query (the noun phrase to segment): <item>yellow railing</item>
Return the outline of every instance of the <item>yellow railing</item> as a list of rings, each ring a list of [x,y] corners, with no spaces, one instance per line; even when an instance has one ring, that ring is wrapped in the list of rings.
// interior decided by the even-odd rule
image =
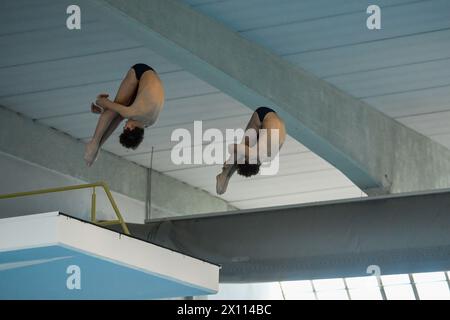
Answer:
[[[129,235],[130,233],[126,224],[114,200],[110,190],[108,186],[105,182],[98,182],[96,183],[86,184],[63,187],[55,188],[43,189],[25,192],[14,193],[10,194],[0,195],[0,199],[8,199],[36,195],[52,193],[83,189],[92,188],[93,190],[91,201],[91,222],[92,222],[98,225],[104,226],[120,224],[125,234]],[[96,187],[100,187],[103,188],[113,208],[117,218],[117,220],[109,221],[97,221],[96,216]]]

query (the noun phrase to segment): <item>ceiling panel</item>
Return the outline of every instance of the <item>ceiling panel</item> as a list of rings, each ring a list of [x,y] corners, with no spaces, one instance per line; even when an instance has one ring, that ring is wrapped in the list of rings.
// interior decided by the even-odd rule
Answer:
[[[93,83],[89,82],[71,86],[38,91],[26,94],[17,94],[0,97],[0,104],[6,105],[10,108],[18,112],[26,114],[34,119],[39,119],[61,117],[61,118],[78,113],[90,113],[90,103],[95,99],[96,95],[102,92],[110,93],[112,98],[120,85],[123,75],[113,80],[100,81]],[[182,80],[187,79],[191,81],[190,87],[199,92],[204,92],[208,93],[215,90],[208,86],[202,88],[203,83],[199,80],[196,82],[189,78],[186,72],[175,72],[169,76],[170,81],[165,82],[166,92],[168,97],[165,110],[177,108],[180,113],[180,107],[183,103],[192,105],[195,104],[194,114],[201,112],[199,108],[203,107],[203,112],[207,111],[207,103],[210,103],[209,108],[228,116],[234,115],[238,113],[235,106],[240,106],[237,102],[227,99],[220,95],[212,97],[217,99],[218,106],[215,110],[216,105],[211,103],[212,99],[210,99],[206,96],[202,97],[193,97],[193,101],[189,101],[188,97],[181,97],[183,101],[171,101],[171,96],[180,98],[181,93],[178,93],[176,84],[177,78]],[[169,66],[159,59],[149,59],[155,63],[155,68],[164,69]],[[149,58],[148,50],[146,48],[143,52],[147,58]],[[53,118],[50,122],[54,123],[58,120]],[[123,70],[125,75],[128,67]],[[160,77],[165,77],[164,71]],[[172,68],[180,69],[179,67],[173,66]],[[189,113],[184,110],[184,114]],[[221,105],[222,111],[219,110]],[[201,102],[202,99],[206,100]]]
[[[149,50],[140,46],[133,48],[123,49],[85,56],[69,58],[23,65],[0,68],[2,77],[9,80],[0,82],[0,98],[16,95],[28,94],[51,90],[60,89],[107,81],[122,79],[130,67],[137,62],[147,61],[148,58],[155,55],[149,55]],[[166,72],[173,71],[173,64],[168,65],[162,64],[157,71],[162,73]],[[168,79],[174,79],[178,75],[170,75]],[[160,58],[161,63],[166,60]],[[186,74],[185,78],[189,78]]]
[[[96,95],[102,92],[111,93],[116,92],[120,85],[121,79],[99,81],[96,83],[83,83],[79,85],[38,91],[33,93],[6,96],[0,97],[0,103],[17,112],[24,114],[33,119],[41,119],[63,117],[79,113],[90,113],[90,103],[95,99]]]
[[[199,3],[192,8],[221,22],[231,29],[241,33],[247,39],[265,47],[292,63],[327,81],[353,96],[362,99],[379,110],[446,146],[448,116],[450,105],[450,0],[376,1],[318,0],[314,1],[252,0],[246,1],[230,0],[207,3]],[[370,31],[366,28],[366,9],[369,4],[376,4],[381,7],[382,30]]]
[[[240,33],[247,38],[258,43],[280,55],[297,54],[303,52],[349,45],[359,43],[385,39],[402,36],[433,31],[450,28],[450,3],[446,0],[434,0],[409,3],[401,6],[389,6],[382,9],[382,29],[375,32],[367,29],[366,24],[367,15],[365,11],[343,15],[331,16],[326,18],[283,25],[267,28]],[[340,7],[344,2],[339,0],[332,6],[335,8]]]
[[[195,4],[194,9],[219,21],[227,27],[240,33],[249,40],[261,45],[290,62],[329,82],[354,96],[362,99],[379,110],[445,146],[450,147],[450,135],[448,126],[450,116],[450,0],[379,1],[321,0],[301,1],[289,0],[207,1],[181,0],[189,4]],[[267,206],[271,201],[296,202],[310,194],[313,201],[317,197],[331,197],[338,194],[358,194],[358,190],[343,186],[340,193],[336,189],[289,194],[253,200],[249,198],[233,203],[243,208],[247,206]],[[366,9],[369,4],[381,5],[382,11],[382,30],[370,31],[366,28]],[[190,170],[200,172],[202,168]]]
[[[19,65],[26,65],[34,62],[45,61],[50,61],[64,58],[88,55],[140,46],[140,44],[122,35],[113,32],[109,26],[94,21],[90,23],[83,23],[83,27],[82,32],[74,32],[66,28],[42,29],[30,32],[0,36],[0,46],[3,48],[0,53],[0,67]],[[33,50],[29,50],[29,43],[34,42]],[[8,45],[13,41],[17,43],[13,46]]]
[[[66,10],[69,5],[74,4],[73,1],[67,0],[2,0],[0,3],[0,19],[1,23],[0,36],[11,34],[19,34],[25,32],[40,30],[50,30],[56,28],[62,28],[66,29],[66,19],[67,17]],[[88,0],[78,0],[76,4],[88,10],[83,10],[83,22],[89,23],[98,20],[98,13],[89,9],[91,6]]]
[[[207,15],[215,17],[220,21],[234,30],[239,32],[290,24],[306,21],[316,20],[322,18],[358,12],[365,12],[368,5],[374,2],[370,0],[350,0],[340,1],[339,6],[335,6],[336,0],[247,0],[229,0],[227,1],[207,1],[202,3],[189,1],[183,1],[195,6],[195,9]],[[379,0],[375,3],[381,6],[390,5],[395,5],[413,2],[415,0]]]
[[[180,124],[191,123],[195,120],[199,119],[203,120],[224,119],[241,115],[247,115],[249,119],[252,111],[240,103],[226,95],[220,92],[211,93],[195,96],[189,96],[176,99],[166,99],[164,108],[155,126],[156,127],[170,126]]]
[[[287,60],[306,69],[319,77],[324,78],[351,73],[368,71],[391,67],[443,59],[448,59],[450,56],[450,30],[443,30],[434,32],[415,34],[414,35],[380,41],[367,42],[346,46],[317,51],[307,52],[300,54],[286,56]]]
[[[165,94],[165,99],[172,99],[185,97],[190,96],[202,95],[219,92],[219,90],[215,88],[191,74],[185,71],[177,71],[179,72],[164,73],[159,75],[162,81],[163,81]]]
[[[392,117],[404,117],[410,115],[415,115],[447,110],[450,109],[450,85],[440,87],[416,90],[405,92],[385,95],[368,98],[364,100],[381,111]]]
[[[165,173],[176,170],[179,171],[185,171],[186,169],[199,168],[197,167],[203,168],[208,166],[204,164],[196,164],[192,163],[182,164],[176,164],[171,161],[171,157],[172,149],[168,149],[153,151],[153,162],[152,168],[158,171]],[[151,152],[146,152],[144,153],[139,153],[125,156],[126,159],[133,162],[146,167],[150,167],[152,157]],[[193,180],[185,179],[183,181],[193,185],[194,181]],[[192,152],[192,148],[186,148],[183,152]],[[190,178],[195,179],[199,178],[192,175]]]
[[[288,176],[299,173],[314,172],[334,169],[331,165],[311,152],[309,152],[290,154],[281,154],[279,161],[279,170],[276,176]],[[220,173],[222,165],[203,166],[193,165],[182,170],[174,170],[165,173],[179,180],[186,181],[198,187],[215,187],[215,176]],[[253,181],[266,180],[272,178],[270,176],[259,175],[250,179]],[[236,174],[235,173],[231,181],[240,182],[249,180]]]
[[[437,112],[414,116],[403,117],[398,120],[408,126],[425,135],[430,136],[446,134],[450,133],[450,109],[449,111]]]
[[[171,141],[172,132],[177,129],[186,129],[189,133],[192,145],[202,145],[203,143],[202,136],[195,133],[193,121],[188,123],[180,124],[175,126],[163,127],[151,127],[146,129],[144,139],[139,149],[134,151],[123,148],[116,140],[120,134],[120,131],[116,131],[114,135],[105,143],[104,148],[109,151],[122,156],[126,156],[138,153],[151,151],[153,145],[154,150],[163,150],[170,149],[184,140],[181,138],[174,137],[174,141]],[[226,129],[241,128],[246,125],[248,118],[247,116],[238,115],[238,116],[231,118],[203,121],[202,126],[204,131],[211,128],[217,129],[224,133]]]
[[[278,196],[288,193],[298,193],[316,190],[349,186],[354,185],[344,176],[335,170],[324,170],[322,171],[294,174],[289,176],[274,176],[259,180],[258,183],[251,178],[245,179],[237,176],[231,179],[226,193],[222,195],[222,198],[230,202],[242,200]],[[215,185],[205,186],[205,190],[211,192],[215,192]]]
[[[190,169],[185,172],[180,172],[180,177],[187,177],[182,180],[191,183],[192,181],[188,179],[189,177],[193,178],[197,178],[197,174],[203,167],[207,167],[207,165],[201,165],[193,163],[189,164],[174,164],[171,160],[171,154],[172,150],[169,146],[163,149],[154,149],[153,156],[153,168],[156,170],[167,173],[170,171],[181,171],[186,169]],[[298,168],[298,171],[307,170],[316,166],[315,170],[324,166],[331,167],[329,164],[324,165],[324,160],[311,153],[309,150],[290,137],[288,137],[280,153],[280,157],[301,154],[305,154],[306,159],[302,162]],[[151,160],[151,152],[144,151],[138,152],[126,155],[125,158],[138,164],[148,167]],[[284,157],[280,164],[280,170],[284,170],[287,165],[292,166],[296,166],[297,164],[290,162],[285,162]],[[223,154],[227,153],[227,149],[221,141],[214,144],[222,146]],[[192,147],[183,148],[183,152],[193,152]],[[117,141],[110,144],[121,148]],[[125,150],[123,151],[115,151],[115,153],[120,152],[126,152]],[[211,143],[204,142],[204,146]],[[311,163],[307,162],[310,158]],[[193,169],[200,169],[198,171]]]
[[[328,81],[345,91],[356,97],[361,98],[375,97],[375,96],[413,91],[425,88],[434,88],[442,86],[450,85],[450,58],[443,60],[413,64],[358,73],[351,74],[329,78]]]
[[[440,134],[432,136],[433,140],[440,143],[445,146],[445,147],[450,148],[450,133],[443,133],[445,134]]]
[[[270,196],[262,198],[252,199],[248,199],[241,201],[231,202],[231,204],[242,209],[260,208],[274,206],[275,204],[282,203],[286,205],[302,203],[319,202],[325,199],[329,200],[333,200],[364,197],[366,196],[357,187],[353,186],[348,187],[345,187],[314,191],[271,197]]]
[[[193,121],[203,120],[203,129],[216,128],[223,132],[227,129],[244,128],[252,113],[250,109],[193,75],[118,31],[113,21],[105,21],[100,9],[88,1],[79,1],[83,14],[82,30],[69,32],[65,27],[66,8],[71,2],[52,0],[9,0],[0,2],[0,18],[2,22],[0,33],[0,104],[25,116],[86,142],[94,131],[99,116],[89,113],[90,103],[99,92],[107,92],[113,97],[123,77],[131,65],[140,62],[148,63],[158,71],[164,83],[166,94],[166,103],[157,123],[146,131],[143,144],[135,151],[125,149],[117,142],[123,123],[105,144],[105,150],[146,167],[150,166],[151,152],[153,146],[153,168],[175,178],[202,189],[215,195],[215,178],[222,165],[191,164],[175,165],[171,160],[171,149],[177,143],[169,140],[174,129],[185,128],[193,135]],[[242,209],[267,205],[278,205],[355,196],[359,191],[350,181],[328,163],[312,153],[300,143],[288,136],[280,154],[280,173],[274,176],[259,176],[248,179],[235,175],[230,183],[229,191],[221,197]],[[261,28],[261,32],[271,30],[269,25],[290,24],[297,29],[295,21],[303,20],[307,24],[326,17],[352,16],[367,0],[348,0],[341,8],[336,8],[331,0],[302,1],[286,0],[269,1],[263,0],[254,1],[190,0],[194,8],[214,12],[226,12],[229,20],[239,24],[232,28],[250,29]],[[392,5],[408,2],[407,0],[395,0]],[[200,139],[195,146],[208,144]],[[216,145],[225,147],[221,141],[217,141]],[[430,54],[427,58],[439,56]]]

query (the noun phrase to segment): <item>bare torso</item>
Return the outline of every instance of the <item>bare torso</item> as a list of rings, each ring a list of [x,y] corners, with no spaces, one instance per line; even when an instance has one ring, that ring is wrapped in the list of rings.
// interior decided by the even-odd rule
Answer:
[[[250,120],[247,125],[244,140],[241,144],[235,144],[231,145],[235,150],[231,149],[230,153],[237,152],[235,153],[245,157],[254,152],[248,152],[257,148],[259,152],[262,148],[266,150],[268,158],[266,158],[262,161],[273,158],[277,154],[284,143],[286,138],[286,130],[284,122],[275,112],[269,112],[264,116],[263,121],[260,121],[258,112],[254,112]],[[223,166],[221,173],[216,176],[216,192],[219,194],[223,194],[226,190],[231,177],[237,169],[234,156],[230,156]],[[273,130],[278,130],[278,146],[271,146]],[[259,141],[262,135],[268,135],[264,138]],[[266,129],[266,133],[259,131],[262,129]],[[275,154],[272,153],[272,147],[274,147]]]
[[[150,70],[144,73],[141,77],[135,99],[130,107],[135,108],[135,110],[130,118],[142,122],[146,126],[152,125],[158,118],[164,104],[164,89],[160,77],[154,72]]]
[[[270,141],[270,131],[269,129],[277,129],[279,133],[279,147],[281,148],[286,138],[286,130],[284,122],[276,113],[271,112],[267,114],[263,121],[261,128],[264,129],[268,129],[268,131],[269,137],[268,141]]]
[[[257,132],[262,129],[267,129],[268,138],[267,141],[270,142],[271,133],[271,129],[277,129],[279,136],[279,149],[282,146],[286,138],[286,130],[284,122],[275,112],[268,112],[261,123],[260,120],[256,113],[254,113],[248,125],[246,130],[251,128],[257,131]],[[256,141],[252,142],[249,140],[244,141],[248,146],[252,147]]]

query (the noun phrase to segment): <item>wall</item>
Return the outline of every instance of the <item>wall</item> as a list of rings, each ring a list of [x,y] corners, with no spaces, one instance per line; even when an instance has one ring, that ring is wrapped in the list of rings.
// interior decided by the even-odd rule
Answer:
[[[7,154],[47,169],[47,172],[54,172],[50,175],[23,175],[20,181],[1,191],[7,193],[19,190],[28,190],[32,187],[51,187],[83,181],[87,182],[105,181],[111,189],[131,199],[140,205],[145,201],[147,193],[147,169],[134,163],[102,150],[94,166],[87,168],[83,160],[84,143],[68,135],[40,124],[0,106],[0,152]],[[234,208],[225,201],[211,194],[156,171],[152,172],[152,218],[232,210]],[[0,163],[0,175],[5,175],[5,179],[12,171],[21,171],[13,166],[3,168]],[[55,174],[59,177],[66,177],[62,180],[55,179]],[[11,176],[9,180],[15,180]],[[6,181],[0,184],[5,185]]]
[[[34,189],[58,187],[86,183],[85,181],[61,174],[9,155],[4,153],[0,153],[0,194],[34,190]],[[0,200],[0,218],[51,211],[60,211],[73,216],[84,219],[90,219],[91,193],[91,189],[87,189],[47,195],[32,196],[25,198],[21,198]],[[145,218],[145,203],[131,198],[113,191],[113,196],[117,203],[120,210],[126,221],[138,223],[143,223]],[[102,189],[97,189],[97,205],[98,219],[112,219],[115,217],[114,212],[107,199]]]

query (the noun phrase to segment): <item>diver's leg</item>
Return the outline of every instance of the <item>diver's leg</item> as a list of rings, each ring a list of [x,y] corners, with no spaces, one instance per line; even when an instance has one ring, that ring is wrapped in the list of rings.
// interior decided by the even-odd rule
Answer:
[[[123,119],[117,112],[107,109],[100,116],[92,139],[86,145],[84,158],[88,166],[92,165],[96,158],[100,148],[120,123]],[[130,69],[121,84],[119,88],[114,101],[121,104],[128,106],[135,95],[139,82],[136,77],[134,69]]]
[[[237,169],[237,166],[234,164],[225,164],[222,169],[222,172],[216,176],[216,193],[220,195],[226,192],[228,185],[230,179]]]
[[[230,163],[232,159],[233,155],[230,155],[222,168],[222,172],[216,176],[216,191],[218,195],[222,194],[226,191],[229,181],[237,169],[237,165],[234,163]],[[254,112],[251,117],[246,127],[244,136],[241,144],[245,144],[252,146],[257,143],[257,131],[261,124],[258,116],[256,112]]]

